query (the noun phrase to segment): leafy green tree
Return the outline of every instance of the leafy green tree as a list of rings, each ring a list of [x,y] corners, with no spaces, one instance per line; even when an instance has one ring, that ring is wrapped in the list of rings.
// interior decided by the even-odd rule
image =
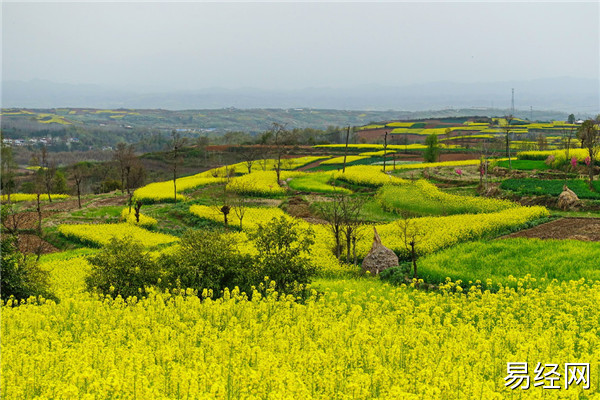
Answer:
[[[15,192],[16,186],[15,173],[17,166],[13,156],[12,147],[4,143],[2,135],[0,131],[0,144],[1,148],[0,161],[1,177],[0,182],[0,186],[1,192],[7,196],[8,203],[10,201],[11,193]]]
[[[426,162],[435,162],[439,159],[440,149],[438,140],[438,136],[435,134],[431,134],[426,137],[425,144],[427,147],[424,152],[424,158]]]
[[[49,273],[41,269],[32,257],[28,257],[20,252],[16,245],[16,236],[3,234],[0,243],[0,271],[1,299],[5,301],[12,297],[18,300],[26,299],[32,296],[43,296],[44,298],[58,300],[50,291],[49,278]]]
[[[295,283],[300,284],[309,283],[311,276],[316,272],[307,255],[310,247],[314,242],[314,233],[312,229],[302,230],[295,221],[290,221],[283,216],[278,219],[274,218],[266,225],[260,224],[257,230],[251,237],[254,241],[258,254],[255,263],[259,268],[259,274],[267,276],[276,283],[280,291],[287,292],[292,291]]]
[[[159,259],[158,263],[165,274],[161,286],[165,288],[171,288],[178,287],[184,289],[191,288],[200,292],[205,289],[213,290],[213,293],[217,294],[226,287],[233,289],[237,285],[241,291],[249,291],[251,281],[254,277],[252,271],[252,258],[247,255],[243,255],[237,250],[235,243],[218,233],[202,230],[189,230],[183,237],[178,247],[174,252],[162,255]]]
[[[600,135],[597,127],[596,126],[596,121],[592,120],[585,120],[578,130],[577,136],[580,140],[583,148],[587,149],[588,153],[588,157],[585,162],[588,166],[589,182],[590,190],[595,190],[593,185],[594,167],[600,147]]]
[[[57,170],[54,175],[53,180],[53,192],[59,194],[65,194],[69,192],[69,188],[68,187],[66,178],[63,172],[58,170]]]
[[[568,123],[570,124],[574,124],[575,122],[575,118],[574,114],[570,114],[568,117]]]
[[[142,296],[147,294],[147,287],[157,284],[160,277],[158,265],[145,250],[142,244],[135,241],[130,237],[119,240],[114,238],[97,254],[89,259],[92,269],[90,275],[85,278],[87,289],[91,291],[95,289],[104,294],[115,296],[120,295],[125,299],[131,296]]]

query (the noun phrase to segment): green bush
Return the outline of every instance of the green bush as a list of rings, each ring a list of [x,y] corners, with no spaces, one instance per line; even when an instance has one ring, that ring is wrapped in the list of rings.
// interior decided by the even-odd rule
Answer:
[[[431,134],[426,137],[425,144],[427,147],[425,150],[423,155],[425,162],[437,162],[439,157],[440,149],[438,140],[438,136],[435,134]]]
[[[307,255],[309,248],[314,242],[314,232],[310,229],[304,231],[298,226],[298,222],[288,220],[283,216],[278,219],[274,217],[268,225],[260,225],[252,236],[259,254],[255,259],[255,263],[258,267],[258,273],[263,276],[267,276],[276,283],[279,290],[285,292],[294,292],[296,284],[306,284],[310,282],[310,277],[315,273],[315,269],[311,264]]]
[[[41,269],[32,257],[28,257],[18,251],[16,244],[16,239],[11,235],[2,234],[0,253],[0,278],[1,298],[3,302],[13,297],[18,300],[22,300],[27,299],[32,296],[41,296],[47,299],[57,300],[55,296],[49,292],[49,276],[48,272]]]
[[[85,279],[88,290],[96,290],[106,295],[116,296],[120,295],[125,299],[131,296],[143,296],[147,294],[147,287],[157,284],[160,277],[158,265],[145,250],[144,246],[130,237],[119,240],[114,238],[95,255],[88,259],[92,267],[90,275]]]
[[[236,248],[234,243],[218,233],[204,230],[192,230],[185,233],[178,247],[174,252],[161,255],[158,261],[161,269],[164,273],[164,278],[161,284],[162,288],[172,288],[176,287],[184,289],[190,288],[201,292],[205,289],[212,290],[216,296],[226,287],[231,288],[238,286],[241,291],[249,292],[251,282],[258,279],[252,271],[252,258],[247,255],[242,255]]]

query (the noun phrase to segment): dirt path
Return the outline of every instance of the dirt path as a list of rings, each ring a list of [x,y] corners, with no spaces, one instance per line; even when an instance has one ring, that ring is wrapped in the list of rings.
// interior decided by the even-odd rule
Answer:
[[[304,166],[297,169],[297,171],[305,171],[311,168],[313,168],[319,166],[323,161],[327,160],[327,158],[323,158],[325,159],[318,160],[312,163],[305,165]]]
[[[596,241],[600,242],[600,218],[562,218],[557,220],[536,226],[536,227],[517,232],[506,236],[500,238],[514,238],[518,237],[546,239],[568,239],[586,241]]]

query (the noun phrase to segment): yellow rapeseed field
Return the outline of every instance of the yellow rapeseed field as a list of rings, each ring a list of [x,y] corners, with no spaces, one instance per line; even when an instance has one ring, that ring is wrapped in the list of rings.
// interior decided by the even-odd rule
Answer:
[[[392,287],[373,281],[324,281],[319,282],[322,295],[314,295],[303,304],[272,292],[265,297],[254,296],[252,302],[234,291],[215,301],[184,294],[155,294],[146,299],[102,299],[79,293],[58,303],[2,308],[2,392],[5,399],[311,399],[560,399],[597,398],[600,338],[596,333],[600,312],[600,283],[575,282],[550,285],[546,290],[502,289],[495,293],[474,288],[463,294],[450,284],[438,292],[427,292],[406,287]],[[538,363],[591,362],[592,390],[573,387],[566,391],[537,388],[511,390],[505,387],[506,362],[528,362],[532,369]]]

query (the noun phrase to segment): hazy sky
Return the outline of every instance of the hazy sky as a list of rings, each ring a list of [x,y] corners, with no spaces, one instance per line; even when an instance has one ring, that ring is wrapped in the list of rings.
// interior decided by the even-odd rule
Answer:
[[[600,46],[599,4],[595,1],[584,3],[515,3],[511,2],[425,3],[136,3],[21,3],[2,2],[2,80],[44,79],[65,83],[87,83],[126,88],[145,87],[155,90],[195,89],[207,87],[285,89],[312,87],[346,87],[367,84],[394,85],[442,81],[472,82],[517,80],[565,76],[598,79]]]

